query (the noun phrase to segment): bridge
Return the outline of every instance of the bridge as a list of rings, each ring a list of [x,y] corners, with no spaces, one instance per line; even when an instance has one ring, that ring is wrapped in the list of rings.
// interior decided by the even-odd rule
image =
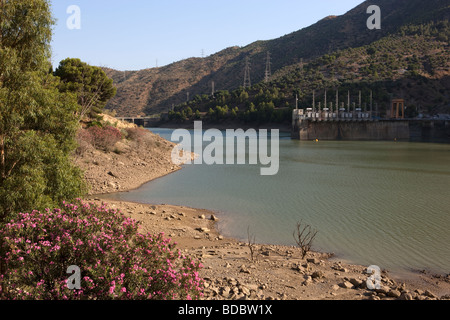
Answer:
[[[160,122],[160,118],[158,117],[115,117],[116,119],[121,121],[124,122],[129,122],[135,124],[139,126],[147,127],[151,127],[156,125]]]

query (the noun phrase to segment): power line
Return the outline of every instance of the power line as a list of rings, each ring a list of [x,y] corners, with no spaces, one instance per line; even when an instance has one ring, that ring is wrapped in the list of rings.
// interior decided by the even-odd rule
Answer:
[[[269,50],[267,53],[266,67],[265,76],[265,81],[267,84],[270,80],[271,76],[271,58]]]
[[[245,62],[244,80],[244,83],[243,87],[246,88],[250,88],[251,86],[250,69],[250,58],[248,57],[246,57]]]

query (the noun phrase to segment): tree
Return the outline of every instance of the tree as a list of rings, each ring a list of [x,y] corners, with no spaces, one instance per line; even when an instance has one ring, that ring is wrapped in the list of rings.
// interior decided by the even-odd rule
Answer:
[[[50,67],[50,46],[53,21],[48,0],[18,0],[12,1],[0,0],[0,155],[0,224],[17,212],[52,207],[64,199],[72,199],[82,195],[84,191],[84,184],[81,172],[70,162],[70,153],[76,148],[75,135],[78,128],[78,122],[74,115],[77,108],[76,97],[72,94],[58,92],[59,80],[49,73]]]
[[[240,93],[239,98],[239,102],[242,103],[246,102],[249,98],[249,94],[244,90]]]
[[[79,108],[77,114],[80,120],[88,114],[94,115],[102,112],[106,104],[111,98],[115,96],[117,90],[112,81],[101,68],[89,65],[79,59],[68,58],[60,62],[53,75],[60,77],[61,81],[59,88],[61,92],[71,92],[76,94],[78,100]]]

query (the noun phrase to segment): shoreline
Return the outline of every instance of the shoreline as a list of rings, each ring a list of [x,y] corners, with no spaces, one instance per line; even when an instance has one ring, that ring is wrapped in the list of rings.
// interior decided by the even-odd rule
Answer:
[[[174,166],[170,160],[170,152],[175,145],[152,133],[152,147],[135,150],[136,146],[128,148],[123,147],[124,153],[105,153],[93,151],[77,162],[89,170],[86,174],[87,181],[94,185],[94,190],[83,199],[96,203],[106,203],[119,210],[124,214],[142,223],[141,233],[164,233],[178,243],[177,247],[200,260],[205,267],[199,273],[205,280],[205,299],[236,300],[241,299],[264,300],[343,300],[416,299],[420,300],[435,299],[445,296],[450,297],[450,276],[436,276],[431,274],[411,273],[412,277],[405,278],[385,270],[382,273],[382,288],[376,291],[368,290],[365,283],[368,278],[367,267],[349,263],[330,253],[318,252],[311,252],[302,260],[298,247],[255,243],[255,247],[258,254],[255,259],[251,259],[248,242],[220,235],[217,218],[219,213],[215,211],[167,204],[157,205],[106,199],[101,198],[107,194],[109,199],[119,192],[130,192],[154,180],[162,178],[171,173],[181,170],[182,166]]]
[[[260,253],[257,259],[251,260],[248,242],[223,235],[219,232],[217,217],[219,213],[212,210],[165,204],[156,205],[132,201],[102,199],[103,194],[98,194],[87,199],[99,203],[106,203],[118,209],[125,215],[143,223],[142,232],[158,233],[163,232],[177,243],[177,247],[199,259],[205,267],[199,274],[207,280],[207,287],[214,289],[206,292],[206,300],[211,299],[231,300],[243,298],[237,294],[233,297],[222,292],[229,279],[237,279],[251,288],[262,288],[253,292],[254,296],[248,295],[247,298],[258,300],[272,299],[303,300],[314,300],[323,299],[328,300],[407,299],[411,297],[421,300],[438,298],[450,294],[450,280],[448,276],[411,271],[393,272],[389,270],[382,270],[382,289],[375,291],[367,290],[365,281],[369,277],[366,273],[367,267],[347,261],[332,253],[311,251],[305,259],[301,259],[299,249],[293,246],[258,243],[256,245]],[[256,278],[251,276],[254,272],[260,274]],[[165,175],[148,181],[149,182],[164,177]],[[261,279],[266,279],[266,282],[261,284]],[[329,287],[324,292],[324,286]],[[276,272],[275,277],[271,272]],[[286,274],[287,280],[283,279]]]
[[[369,275],[366,274],[367,267],[350,263],[330,253],[312,251],[302,260],[299,248],[291,246],[256,243],[257,257],[252,261],[247,242],[224,236],[218,230],[217,213],[211,210],[166,204],[158,205],[116,200],[103,200],[100,194],[94,198],[88,198],[87,201],[99,204],[106,203],[113,208],[117,208],[124,214],[142,223],[140,231],[144,233],[163,233],[177,243],[177,247],[201,261],[204,267],[199,273],[206,281],[205,300],[237,300],[245,297],[254,300],[352,300],[407,299],[411,297],[420,300],[436,299],[450,294],[450,286],[449,279],[433,275],[410,272],[398,274],[382,269],[382,288],[376,291],[368,290],[365,283]],[[244,290],[244,296],[228,291],[228,287],[232,289],[233,283],[242,285],[250,291]]]

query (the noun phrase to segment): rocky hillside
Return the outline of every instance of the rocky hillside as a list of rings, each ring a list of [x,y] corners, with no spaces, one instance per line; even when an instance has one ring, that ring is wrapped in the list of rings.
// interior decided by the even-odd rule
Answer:
[[[165,67],[134,71],[121,72],[105,68],[108,75],[113,78],[118,90],[116,97],[111,100],[107,106],[108,109],[117,111],[118,115],[129,116],[154,114],[167,111],[171,106],[180,104],[197,95],[211,95],[213,81],[217,90],[234,90],[243,84],[245,57],[250,57],[252,83],[257,83],[264,79],[267,51],[271,53],[272,70],[273,74],[284,68],[297,65],[301,61],[308,63],[319,57],[344,50],[363,47],[371,44],[387,36],[398,32],[401,28],[411,24],[416,25],[448,20],[450,16],[450,0],[432,0],[428,1],[416,0],[379,0],[377,1],[366,1],[342,16],[333,16],[325,18],[311,26],[276,39],[267,41],[258,41],[245,47],[232,47],[205,58],[193,58],[174,63]],[[378,4],[382,11],[382,30],[367,30],[366,23],[368,18],[367,7],[372,4]],[[440,39],[448,44],[448,34],[446,39]]]

